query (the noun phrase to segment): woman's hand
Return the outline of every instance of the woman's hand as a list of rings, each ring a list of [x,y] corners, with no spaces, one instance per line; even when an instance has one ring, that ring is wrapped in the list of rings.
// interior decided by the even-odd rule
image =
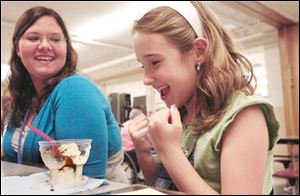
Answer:
[[[173,105],[169,108],[166,108],[159,111],[153,114],[150,119],[149,126],[149,133],[150,133],[153,144],[159,154],[163,154],[171,152],[174,152],[174,150],[179,150],[180,148],[180,140],[182,132],[182,125],[180,117],[180,113],[175,105]]]
[[[152,145],[149,139],[148,128],[148,119],[144,114],[140,114],[132,120],[129,124],[129,132],[135,146],[137,152],[147,153],[151,153],[150,152]]]

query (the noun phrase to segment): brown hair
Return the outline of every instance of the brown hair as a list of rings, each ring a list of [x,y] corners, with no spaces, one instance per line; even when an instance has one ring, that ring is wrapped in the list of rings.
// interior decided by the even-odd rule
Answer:
[[[20,37],[25,33],[27,29],[31,26],[40,18],[44,16],[50,16],[54,18],[57,22],[61,28],[66,39],[67,44],[67,48],[66,61],[64,67],[53,77],[47,81],[47,86],[44,88],[35,110],[39,110],[42,104],[58,83],[64,78],[75,73],[77,62],[77,53],[73,48],[71,44],[71,40],[64,22],[57,12],[49,8],[41,7],[33,7],[25,12],[19,19],[16,24],[13,35],[12,40],[13,44],[12,52],[9,63],[11,72],[8,78],[9,80],[9,84],[8,88],[10,92],[11,96],[11,107],[12,113],[10,122],[10,126],[14,125],[18,126],[26,111],[29,106],[34,95],[35,91],[29,74],[25,68],[21,60],[17,54],[17,48],[19,41]]]
[[[4,88],[3,93],[3,95],[1,91],[2,96],[1,94],[1,134],[3,134],[3,132],[5,121],[6,115],[9,110],[10,110],[11,98],[7,87],[7,83],[5,82],[3,86],[1,86],[1,88],[3,87]]]
[[[207,53],[206,58],[201,66],[197,76],[196,115],[201,121],[196,123],[195,131],[199,132],[212,127],[218,122],[225,112],[227,106],[234,92],[239,90],[248,95],[254,93],[255,87],[250,84],[252,80],[256,81],[251,63],[242,55],[236,51],[232,40],[216,16],[206,7],[202,3],[194,1],[192,4],[198,12],[199,16],[202,22],[204,36],[208,41]],[[189,52],[193,47],[194,40],[198,37],[190,25],[179,13],[168,7],[163,6],[152,9],[148,12],[134,24],[133,32],[161,33],[183,53]],[[180,108],[182,116],[186,114],[184,106]]]

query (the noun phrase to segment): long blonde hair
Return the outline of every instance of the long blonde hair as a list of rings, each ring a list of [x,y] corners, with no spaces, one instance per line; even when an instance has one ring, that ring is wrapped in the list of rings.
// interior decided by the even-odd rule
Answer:
[[[202,23],[204,36],[208,42],[206,59],[200,67],[197,78],[196,111],[196,118],[202,120],[195,123],[196,127],[194,131],[199,132],[212,127],[218,122],[225,112],[228,105],[233,94],[239,90],[249,95],[254,93],[255,87],[251,83],[252,80],[256,81],[251,63],[241,54],[235,48],[232,40],[216,16],[205,6],[199,2],[195,1],[191,2],[197,10]],[[152,9],[148,12],[134,24],[133,32],[138,32],[159,33],[163,35],[180,50],[183,54],[189,52],[193,47],[194,40],[198,37],[190,25],[180,14],[169,7],[163,6]],[[180,110],[182,115],[185,115],[185,109],[183,106]]]

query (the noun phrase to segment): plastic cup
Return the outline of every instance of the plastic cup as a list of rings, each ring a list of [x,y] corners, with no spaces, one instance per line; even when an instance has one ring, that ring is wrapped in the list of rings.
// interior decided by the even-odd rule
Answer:
[[[84,165],[88,159],[90,152],[92,139],[68,139],[64,140],[56,140],[56,144],[60,152],[59,157],[53,149],[53,143],[46,141],[39,141],[39,148],[43,162],[49,170],[50,181],[49,181],[52,186],[63,188],[70,188],[82,185],[84,180],[82,174]]]

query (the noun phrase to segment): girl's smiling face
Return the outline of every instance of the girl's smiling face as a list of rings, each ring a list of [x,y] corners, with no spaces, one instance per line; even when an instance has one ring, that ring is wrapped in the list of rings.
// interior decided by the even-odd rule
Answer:
[[[185,105],[192,100],[194,101],[196,96],[196,86],[197,72],[195,68],[195,59],[191,52],[184,54],[162,35],[154,33],[135,32],[134,37],[134,49],[138,60],[143,65],[144,71],[144,85],[150,85],[160,92],[161,99],[165,102],[168,107],[173,104],[175,104],[179,107]]]

